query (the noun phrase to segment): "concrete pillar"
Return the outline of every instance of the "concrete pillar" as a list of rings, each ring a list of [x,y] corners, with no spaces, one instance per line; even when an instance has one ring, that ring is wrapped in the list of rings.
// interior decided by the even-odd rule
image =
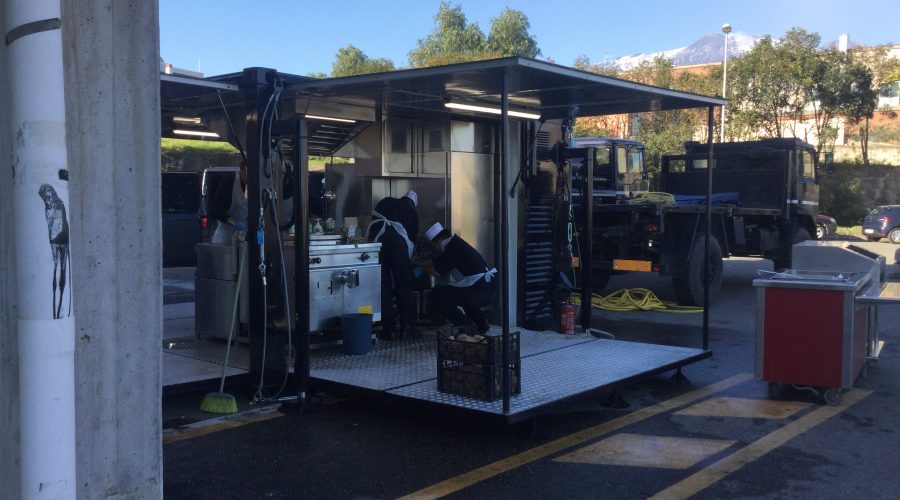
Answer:
[[[160,175],[159,40],[158,1],[122,2],[111,0],[63,0],[63,31],[70,176],[70,201],[75,218],[71,221],[76,339],[76,395],[77,477],[79,498],[162,498],[161,401],[161,348],[162,306]]]
[[[0,272],[0,430],[0,473],[1,497],[20,498],[19,443],[18,366],[16,298],[16,272]],[[10,125],[7,116],[0,114],[0,185],[6,186],[5,192],[11,192],[13,178]],[[7,270],[15,269],[15,248],[13,234],[14,226],[12,217],[0,216],[0,269]],[[5,47],[0,47],[0,110],[9,110],[8,70]],[[13,196],[0,196],[0,214],[13,214]],[[5,9],[0,7],[0,26],[6,26]]]

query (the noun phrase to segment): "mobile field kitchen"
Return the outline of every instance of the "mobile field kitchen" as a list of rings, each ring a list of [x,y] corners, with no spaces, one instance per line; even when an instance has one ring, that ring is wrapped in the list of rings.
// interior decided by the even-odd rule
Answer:
[[[240,148],[248,169],[246,246],[198,244],[196,316],[198,323],[229,316],[237,284],[233,277],[246,248],[244,306],[238,316],[246,337],[252,381],[262,375],[279,386],[281,373],[293,372],[288,386],[305,403],[316,388],[335,387],[446,408],[490,414],[512,422],[533,417],[563,401],[682,367],[710,356],[708,341],[708,292],[703,315],[703,332],[693,348],[614,340],[591,332],[592,218],[604,180],[617,174],[594,165],[598,147],[570,142],[575,117],[700,108],[708,110],[708,150],[712,159],[713,110],[725,100],[614,79],[542,61],[516,57],[331,79],[312,79],[261,68],[205,79],[162,74],[162,134],[215,134]],[[416,190],[421,228],[438,221],[473,245],[497,271],[498,295],[489,310],[493,334],[477,356],[463,347],[444,344],[440,336],[378,343],[364,355],[348,354],[328,347],[344,313],[365,312],[380,320],[379,244],[362,240],[375,204],[386,196],[400,197],[409,190]],[[558,323],[560,306],[571,296],[581,297],[578,320],[584,335],[572,336],[545,333]],[[424,277],[416,280],[417,313],[424,318],[433,312],[429,298],[432,281]],[[477,395],[446,389],[467,376],[478,378]],[[326,157],[324,176],[309,173],[309,156]],[[709,239],[709,195],[705,213],[697,219]],[[708,168],[707,193],[714,173]]]

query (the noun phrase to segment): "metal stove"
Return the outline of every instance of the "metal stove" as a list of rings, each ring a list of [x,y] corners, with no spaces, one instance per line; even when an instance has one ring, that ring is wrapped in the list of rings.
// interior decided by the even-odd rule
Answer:
[[[309,327],[311,331],[323,331],[340,327],[341,314],[369,311],[373,314],[373,321],[381,321],[381,267],[379,257],[381,243],[347,244],[339,244],[339,240],[323,240],[331,243],[311,244],[309,254],[309,270],[310,310]],[[285,242],[285,255],[289,276],[293,276],[293,242]],[[293,285],[288,288],[293,302]]]

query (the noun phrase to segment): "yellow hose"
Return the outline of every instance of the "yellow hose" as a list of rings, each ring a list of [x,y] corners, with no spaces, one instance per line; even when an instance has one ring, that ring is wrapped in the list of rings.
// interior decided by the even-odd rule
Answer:
[[[683,306],[673,302],[660,300],[651,290],[643,288],[632,288],[630,289],[622,289],[605,296],[597,294],[592,294],[591,306],[598,309],[621,312],[638,310],[677,313],[695,313],[704,311],[702,307],[688,306]],[[574,305],[580,305],[580,295],[573,294]]]

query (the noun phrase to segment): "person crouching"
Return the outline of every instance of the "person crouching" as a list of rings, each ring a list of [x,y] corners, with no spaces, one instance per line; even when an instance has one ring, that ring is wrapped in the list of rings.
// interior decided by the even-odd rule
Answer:
[[[480,334],[489,331],[489,324],[481,308],[493,303],[496,290],[496,269],[488,267],[484,258],[468,243],[458,235],[452,234],[439,223],[434,223],[425,234],[432,246],[435,256],[431,259],[426,259],[416,262],[424,271],[443,279],[443,283],[436,286],[433,292],[433,299],[444,318],[457,326],[465,325],[471,320]]]

